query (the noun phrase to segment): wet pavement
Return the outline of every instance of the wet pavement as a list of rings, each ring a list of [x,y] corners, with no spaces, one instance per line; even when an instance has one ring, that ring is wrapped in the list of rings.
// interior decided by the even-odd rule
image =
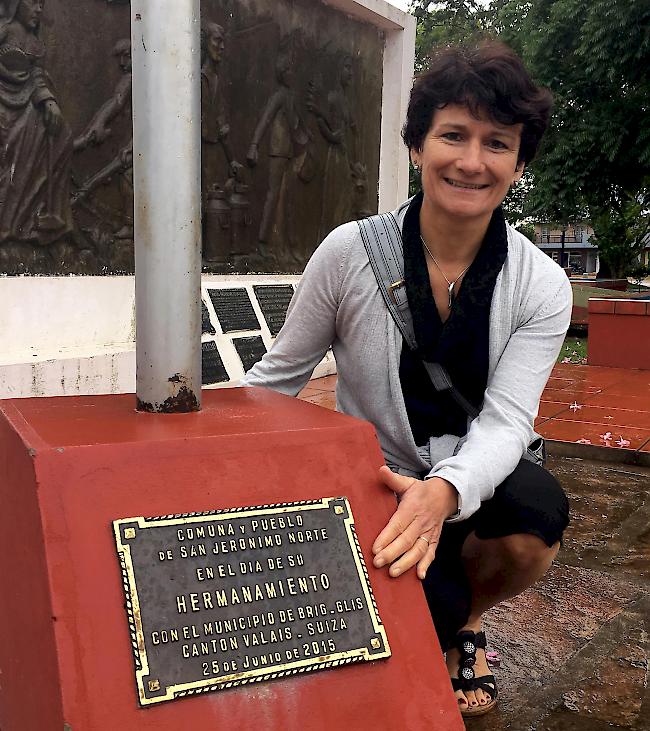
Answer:
[[[614,445],[598,447],[598,456],[606,452],[611,462],[591,461],[574,455],[592,456],[588,446],[575,444],[576,432],[566,431],[569,439],[554,444],[571,448],[573,456],[551,456],[547,465],[564,486],[571,500],[572,520],[555,564],[541,581],[519,596],[496,607],[485,616],[488,650],[498,652],[501,666],[494,669],[501,697],[497,709],[485,716],[467,721],[467,731],[601,731],[607,729],[650,731],[650,695],[648,661],[650,654],[650,467],[624,464],[632,452]],[[548,396],[561,385],[570,399],[545,400],[560,404],[561,429],[570,430],[570,424],[586,427],[571,417],[584,410],[570,410],[570,403],[596,399],[612,409],[617,404],[633,420],[639,418],[639,412],[650,411],[647,396],[648,375],[608,368],[618,373],[559,372],[553,377],[573,381],[567,385],[551,380]],[[300,397],[333,409],[336,376],[311,381]],[[635,451],[649,446],[643,442]],[[623,384],[632,382],[632,391]]]
[[[597,459],[612,459],[626,463],[650,465],[650,371],[571,364],[556,364],[541,399],[539,413],[535,423],[536,430],[547,439],[572,445],[571,451],[581,450],[581,456]]]
[[[650,469],[586,461],[575,458],[550,457],[548,467],[563,484],[571,500],[572,520],[556,563],[541,581],[518,597],[496,607],[486,615],[485,628],[490,649],[499,653],[501,665],[494,670],[500,690],[500,705],[492,714],[466,722],[469,731],[599,731],[603,729],[627,729],[631,731],[650,731],[650,689],[648,685],[648,661],[650,647]]]

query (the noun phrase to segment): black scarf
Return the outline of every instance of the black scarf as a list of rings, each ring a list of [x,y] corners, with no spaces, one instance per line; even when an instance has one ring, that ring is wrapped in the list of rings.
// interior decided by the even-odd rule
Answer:
[[[413,198],[406,213],[403,226],[404,266],[407,296],[413,319],[418,352],[413,355],[404,344],[400,365],[400,377],[410,422],[417,444],[425,444],[429,437],[449,433],[463,436],[466,432],[466,414],[448,395],[438,394],[433,387],[420,359],[441,363],[445,367],[456,387],[476,408],[480,409],[487,384],[489,361],[489,322],[491,302],[497,277],[506,259],[508,248],[505,220],[501,207],[494,211],[481,247],[455,293],[456,297],[447,321],[443,323],[438,313],[429,281],[426,258],[420,238],[419,216],[423,198],[421,192]]]

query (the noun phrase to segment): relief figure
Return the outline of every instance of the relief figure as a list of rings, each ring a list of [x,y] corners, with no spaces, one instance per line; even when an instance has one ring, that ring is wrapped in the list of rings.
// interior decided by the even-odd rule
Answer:
[[[281,204],[282,193],[286,193],[287,177],[291,161],[301,155],[309,141],[309,135],[298,104],[294,87],[294,56],[289,38],[281,47],[276,63],[276,77],[280,86],[269,99],[256,127],[247,155],[247,162],[252,167],[257,165],[259,154],[258,149],[261,142],[270,128],[269,154],[269,174],[268,185],[258,237],[259,254],[266,259],[277,259],[268,246],[273,233],[278,237],[278,254],[284,259],[286,255],[298,262],[295,252],[290,251],[287,219],[290,212],[290,206]]]
[[[28,242],[46,245],[53,243],[72,230],[73,225],[69,197],[70,166],[72,154],[72,135],[57,103],[53,85],[44,68],[45,47],[39,37],[40,22],[45,0],[2,0],[0,4],[0,242]]]
[[[131,118],[132,66],[130,39],[122,39],[116,43],[112,55],[117,58],[122,75],[116,85],[112,96],[101,106],[83,132],[74,142],[74,148],[77,152],[92,146],[99,146],[111,135],[112,131],[109,125],[120,113]],[[116,239],[133,240],[133,140],[131,135],[129,141],[124,145],[115,158],[84,182],[73,196],[73,205],[83,202],[91,192],[101,185],[109,182],[117,175],[123,208],[121,224],[115,234]]]
[[[223,27],[214,22],[205,22],[202,33],[202,60],[201,75],[203,180],[202,184],[204,219],[203,258],[206,262],[223,262],[241,257],[247,249],[246,234],[250,224],[249,203],[247,197],[248,188],[243,179],[243,167],[233,156],[229,141],[230,127],[227,120],[219,75],[225,49],[225,33]],[[205,171],[222,170],[224,158],[227,165],[224,182],[206,180]]]
[[[328,145],[323,184],[322,211],[318,237],[321,241],[334,227],[351,219],[353,212],[352,201],[359,197],[358,188],[359,180],[365,173],[362,165],[356,161],[356,139],[357,129],[352,106],[348,96],[348,90],[352,81],[353,69],[353,58],[347,54],[341,61],[338,78],[339,86],[327,94],[326,102],[324,106],[319,99],[316,86],[312,81],[307,98],[307,109],[315,115],[320,132]]]

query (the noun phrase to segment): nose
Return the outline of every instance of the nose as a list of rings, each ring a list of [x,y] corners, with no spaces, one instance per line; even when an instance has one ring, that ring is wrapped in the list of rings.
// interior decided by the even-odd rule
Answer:
[[[463,147],[456,164],[460,170],[468,174],[478,174],[484,171],[485,165],[483,158],[483,148],[480,140],[470,140]]]

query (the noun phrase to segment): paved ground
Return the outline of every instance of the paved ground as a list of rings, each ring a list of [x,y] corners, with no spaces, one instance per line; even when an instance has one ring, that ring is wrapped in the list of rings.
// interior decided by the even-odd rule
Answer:
[[[536,587],[490,611],[485,624],[491,650],[499,652],[502,665],[495,670],[501,693],[500,707],[493,713],[467,723],[468,731],[600,731],[604,729],[650,730],[650,689],[648,685],[648,660],[650,649],[650,469],[620,466],[571,458],[550,457],[549,468],[559,478],[570,496],[573,518],[556,564]]]
[[[650,465],[650,371],[633,370],[568,364],[557,364],[554,369],[542,396],[536,428],[546,439],[574,444],[580,443],[586,456],[599,458],[606,457],[620,461]],[[596,450],[612,450],[619,454],[597,455]]]
[[[650,466],[650,371],[633,370],[570,364],[556,364],[543,394],[535,426],[538,432],[551,442],[551,450],[574,453],[578,450],[584,457]],[[336,375],[310,381],[300,397],[328,408],[335,408],[335,393]]]
[[[617,431],[609,446],[595,444],[596,454],[620,461],[616,463],[552,456],[547,466],[559,478],[570,496],[573,517],[557,562],[542,581],[516,599],[502,604],[490,612],[485,625],[490,648],[500,653],[501,665],[495,671],[500,690],[500,707],[488,716],[467,722],[468,731],[602,731],[606,729],[650,731],[650,696],[648,662],[650,654],[650,468],[621,464],[641,449],[649,450],[650,442],[640,441],[649,425],[635,427],[638,437],[633,450],[615,445],[616,438],[632,436],[632,423],[650,416],[650,373],[572,366],[555,369],[544,401],[561,406],[553,413],[565,440],[556,443],[588,455],[589,445],[575,445],[580,433]],[[335,375],[311,382],[300,397],[333,409]],[[543,427],[552,417],[545,411],[538,424]],[[613,421],[619,429],[599,430]],[[584,409],[569,409],[574,401]],[[593,402],[600,396],[605,406]]]

